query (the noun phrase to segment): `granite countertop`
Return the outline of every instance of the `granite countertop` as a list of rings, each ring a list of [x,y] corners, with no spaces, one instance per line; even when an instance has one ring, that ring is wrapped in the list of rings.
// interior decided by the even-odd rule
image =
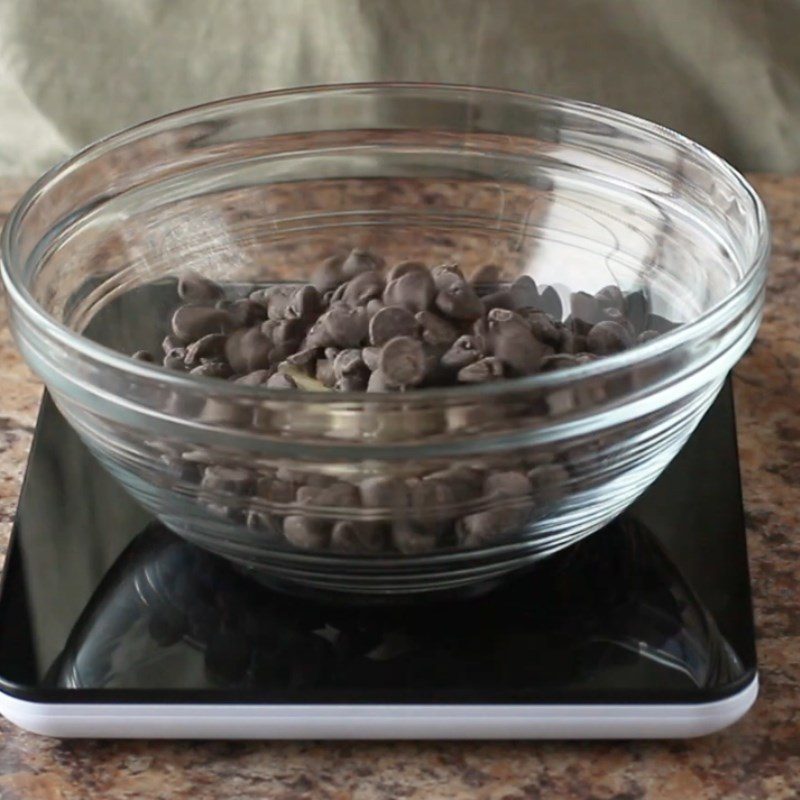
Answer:
[[[774,246],[764,322],[754,346],[736,369],[734,382],[758,634],[761,692],[755,707],[742,722],[719,734],[696,740],[664,742],[312,743],[233,742],[229,743],[57,741],[27,734],[0,719],[0,799],[61,800],[90,797],[114,800],[125,798],[323,798],[373,800],[394,798],[514,800],[518,798],[595,798],[599,800],[745,798],[794,798],[800,796],[800,400],[800,336],[797,323],[800,306],[800,177],[756,176],[752,178],[769,208],[774,229]],[[21,363],[8,332],[4,307],[0,321],[0,551],[6,547],[40,396],[40,385]],[[0,180],[0,220],[24,186],[20,181]]]

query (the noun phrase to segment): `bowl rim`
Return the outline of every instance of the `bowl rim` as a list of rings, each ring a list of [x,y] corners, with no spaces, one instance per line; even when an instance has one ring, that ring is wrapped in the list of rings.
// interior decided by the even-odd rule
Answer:
[[[713,334],[738,298],[752,290],[754,283],[764,283],[770,246],[770,225],[763,202],[742,173],[708,148],[663,125],[598,104],[541,93],[463,84],[420,82],[357,82],[351,83],[311,85],[237,95],[175,110],[111,133],[92,142],[49,169],[29,187],[10,212],[0,239],[0,271],[9,298],[38,329],[96,363],[142,379],[151,379],[175,389],[202,393],[232,400],[290,401],[331,405],[360,403],[381,404],[427,404],[438,399],[451,401],[513,395],[523,392],[573,387],[585,382],[612,376],[636,364],[657,359],[691,340]],[[167,370],[160,365],[143,362],[91,340],[50,316],[32,297],[14,268],[18,261],[14,240],[26,214],[48,187],[65,174],[109,150],[179,122],[195,122],[226,109],[288,99],[356,92],[398,94],[413,92],[447,96],[466,95],[493,97],[527,102],[544,108],[568,110],[630,128],[652,138],[689,149],[735,183],[751,206],[758,234],[754,253],[733,290],[694,320],[626,351],[562,370],[476,385],[434,388],[403,393],[321,392],[298,389],[290,391],[253,386]]]

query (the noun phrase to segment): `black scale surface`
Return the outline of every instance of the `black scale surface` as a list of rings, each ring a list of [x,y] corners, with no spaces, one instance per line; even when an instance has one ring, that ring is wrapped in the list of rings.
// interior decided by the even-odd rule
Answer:
[[[223,561],[189,545],[154,521],[99,467],[46,396],[43,403],[0,592],[0,690],[25,699],[54,702],[477,703],[661,703],[710,701],[732,695],[754,678],[756,661],[731,388],[729,382],[678,458],[632,508],[610,526],[479,599],[394,609],[329,606],[272,593],[235,572]]]

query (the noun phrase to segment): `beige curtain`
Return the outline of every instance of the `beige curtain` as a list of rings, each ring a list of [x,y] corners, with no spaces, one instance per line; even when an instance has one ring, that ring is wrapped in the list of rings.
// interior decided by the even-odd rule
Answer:
[[[0,173],[32,174],[102,134],[167,111],[228,95],[303,84],[379,80],[424,80],[482,84],[561,94],[618,107],[673,127],[705,144],[744,169],[792,171],[800,168],[800,0],[0,0]]]

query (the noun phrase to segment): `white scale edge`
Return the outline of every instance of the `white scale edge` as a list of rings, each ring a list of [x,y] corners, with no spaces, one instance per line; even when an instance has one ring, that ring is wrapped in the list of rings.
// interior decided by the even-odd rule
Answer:
[[[413,704],[373,705],[330,704],[320,705],[226,704],[43,703],[16,698],[0,691],[0,714],[27,731],[54,737],[197,739],[579,739],[680,738],[702,736],[718,731],[740,719],[751,708],[758,694],[758,676],[736,694],[721,700],[690,704],[497,704],[487,705]]]

